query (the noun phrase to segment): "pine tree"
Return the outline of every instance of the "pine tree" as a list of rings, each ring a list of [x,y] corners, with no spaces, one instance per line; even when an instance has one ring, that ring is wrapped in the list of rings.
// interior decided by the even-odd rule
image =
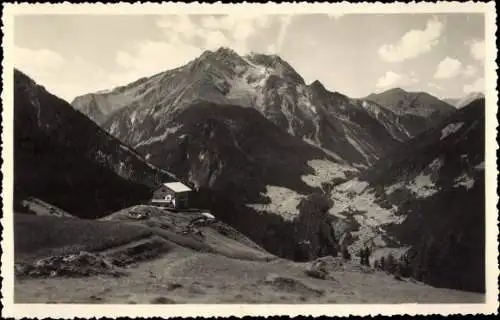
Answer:
[[[387,257],[385,266],[386,268],[385,270],[389,273],[394,274],[396,271],[397,263],[392,252],[390,253],[389,253]]]
[[[383,255],[380,259],[379,263],[379,267],[381,270],[385,270],[385,266],[386,264],[384,256]]]
[[[342,250],[342,255],[345,260],[351,260],[351,255],[348,250],[347,247],[344,247]]]

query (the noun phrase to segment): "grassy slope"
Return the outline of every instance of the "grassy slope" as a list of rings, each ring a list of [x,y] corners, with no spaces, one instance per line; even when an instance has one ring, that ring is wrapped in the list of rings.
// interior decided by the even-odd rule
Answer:
[[[467,303],[483,301],[484,295],[434,288],[420,284],[396,281],[390,276],[376,272],[364,272],[356,265],[349,264],[331,272],[334,280],[320,280],[304,275],[307,265],[274,258],[241,235],[234,234],[226,236],[209,227],[200,228],[205,236],[202,240],[180,234],[175,228],[169,229],[147,226],[170,221],[175,221],[174,227],[182,227],[191,217],[165,212],[161,217],[133,222],[125,217],[129,211],[138,211],[137,207],[127,211],[123,211],[111,217],[106,221],[94,221],[24,215],[18,215],[15,220],[16,242],[16,261],[26,261],[56,253],[106,248],[105,253],[132,247],[139,239],[149,238],[152,233],[171,244],[166,252],[155,259],[141,262],[127,268],[127,275],[119,278],[104,276],[97,276],[81,278],[16,278],[14,299],[18,303],[45,303],[49,302],[70,303],[256,303],[359,303],[442,302]]]
[[[14,238],[15,258],[15,262],[26,262],[52,255],[76,253],[82,250],[89,251],[97,251],[124,244],[136,240],[150,236],[152,232],[143,226],[137,225],[129,225],[112,221],[108,221],[104,222],[69,218],[62,218],[47,216],[35,216],[23,214],[14,214],[14,220],[15,240]]]

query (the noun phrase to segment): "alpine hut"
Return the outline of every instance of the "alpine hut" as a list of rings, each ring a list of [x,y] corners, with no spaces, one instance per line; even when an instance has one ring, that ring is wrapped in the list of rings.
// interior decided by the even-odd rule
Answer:
[[[151,202],[154,204],[170,206],[177,209],[188,208],[189,206],[189,195],[192,189],[180,182],[170,182],[168,183],[163,183],[153,194],[153,198]]]

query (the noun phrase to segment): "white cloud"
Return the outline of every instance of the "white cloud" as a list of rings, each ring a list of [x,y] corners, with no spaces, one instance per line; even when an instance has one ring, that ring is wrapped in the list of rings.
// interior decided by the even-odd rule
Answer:
[[[225,35],[225,34],[220,31],[216,30],[207,33],[205,36],[206,49],[212,50],[222,46],[228,46],[229,44],[229,40]]]
[[[420,81],[415,72],[413,70],[411,73],[410,71],[410,75],[408,79],[409,81],[410,82],[415,84],[420,82]]]
[[[444,24],[435,18],[428,21],[425,30],[411,30],[404,34],[402,38],[395,44],[385,44],[380,47],[378,51],[379,56],[384,60],[388,62],[400,62],[404,60],[414,58],[431,50],[434,46],[438,44],[440,35],[441,35],[444,28]]]
[[[151,75],[161,71],[176,68],[199,56],[205,50],[213,50],[223,46],[231,48],[241,54],[248,53],[247,40],[261,28],[269,27],[270,23],[268,16],[237,16],[233,15],[221,16],[205,16],[195,23],[188,15],[179,16],[171,15],[159,19],[155,22],[165,35],[166,41],[144,41],[138,44],[135,52],[127,52],[121,51],[116,54],[116,62],[128,71],[124,73],[111,75],[117,84],[127,83],[142,77]],[[203,46],[195,45],[196,40],[203,40]]]
[[[483,77],[476,79],[473,83],[464,85],[463,89],[464,93],[479,92],[484,93],[485,87],[485,81]]]
[[[275,44],[271,44],[267,46],[266,50],[268,54],[276,54],[277,51],[276,46]]]
[[[169,42],[145,41],[137,45],[136,52],[133,54],[121,51],[116,54],[116,62],[121,66],[127,70],[127,72],[113,75],[117,84],[121,84],[133,81],[145,76],[150,76],[161,71],[177,68],[185,64],[202,53],[202,49],[176,39],[175,41]],[[218,36],[214,36],[213,39],[217,39]]]
[[[386,88],[392,86],[396,84],[400,81],[402,77],[401,75],[391,71],[387,71],[386,74],[378,79],[376,85],[377,88]]]
[[[441,91],[445,89],[441,86],[435,83],[428,83],[428,85],[431,89],[432,88],[436,89],[440,91]]]
[[[388,71],[377,80],[376,87],[382,89],[399,86],[400,87],[411,87],[419,83],[420,81],[415,72],[410,72],[410,75],[399,74],[392,71]]]
[[[460,72],[462,68],[462,63],[458,60],[447,56],[438,64],[437,69],[434,75],[434,78],[439,79],[448,79],[457,76]]]
[[[200,29],[202,33],[207,33],[201,36],[206,39],[206,34],[213,32],[219,32],[229,37],[225,38],[218,36],[218,38],[221,44],[218,46],[229,46],[239,53],[242,54],[248,53],[248,48],[247,43],[248,39],[259,31],[259,29],[266,28],[270,26],[271,21],[269,17],[264,15],[248,15],[242,16],[232,15],[220,16],[222,17],[209,16],[202,18],[200,22]],[[207,41],[207,45],[215,46],[215,42],[212,37],[212,42]]]
[[[170,16],[157,20],[157,24],[165,34],[167,41],[144,41],[138,44],[134,52],[119,51],[116,55],[116,62],[126,70],[126,72],[112,74],[108,76],[117,84],[124,84],[146,76],[150,76],[158,72],[179,67],[200,55],[205,50],[213,50],[222,46],[230,47],[241,54],[248,53],[247,40],[261,28],[270,27],[270,18],[266,16],[241,16],[229,15],[225,16],[205,16],[195,23],[189,16]],[[202,46],[195,45],[194,37],[198,37],[205,42]],[[280,17],[282,25],[290,22]],[[270,52],[277,48],[269,47]],[[280,44],[280,38],[276,44]]]
[[[180,38],[184,39],[188,41],[193,40],[194,37],[199,36],[203,36],[204,30],[194,23],[189,16],[185,15],[168,15],[156,20],[155,22],[157,26],[161,29],[166,37],[171,40],[176,38]]]
[[[35,50],[26,48],[15,47],[13,57],[14,55],[14,66],[24,72],[33,74],[42,77],[53,74],[55,69],[63,68],[66,62],[61,55],[53,51],[46,49]]]
[[[18,47],[15,54],[16,66],[53,93],[69,101],[76,96],[105,89],[110,89],[162,71],[172,69],[183,65],[202,54],[205,49],[213,50],[222,46],[230,47],[242,55],[249,51],[247,45],[249,39],[266,28],[270,28],[272,23],[278,23],[281,32],[277,36],[273,46],[269,45],[269,51],[278,51],[283,42],[291,17],[270,15],[222,16],[206,16],[196,20],[186,15],[168,15],[156,20],[156,24],[162,33],[163,40],[146,40],[136,43],[135,48],[125,51],[116,51],[115,56],[115,62],[122,71],[104,70],[98,66],[76,57],[63,57],[58,53],[48,50],[32,50]],[[74,78],[75,73],[81,75],[78,79]]]
[[[282,49],[287,32],[292,19],[292,16],[286,15],[285,16],[281,16],[279,21],[281,23],[278,35],[276,42],[276,46],[275,48],[278,54],[281,53],[281,49]]]
[[[63,57],[59,53],[46,49],[41,49],[37,50],[15,47],[13,55],[14,59],[14,66],[21,71],[25,73],[40,85],[44,86],[49,92],[69,102],[78,95],[80,95],[110,87],[113,83],[109,77],[109,73],[98,66],[92,64],[77,56],[71,57]],[[126,56],[121,57],[125,62]]]
[[[485,55],[485,44],[484,40],[473,40],[466,43],[469,45],[469,49],[471,54],[474,59],[480,61],[484,63]]]
[[[462,74],[466,77],[472,77],[477,74],[477,70],[478,71],[476,67],[472,65],[468,65],[463,69]]]

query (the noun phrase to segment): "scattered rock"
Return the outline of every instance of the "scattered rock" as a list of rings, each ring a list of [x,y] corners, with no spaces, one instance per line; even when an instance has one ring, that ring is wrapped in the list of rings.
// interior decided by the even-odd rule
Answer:
[[[176,302],[174,300],[167,297],[163,297],[157,297],[151,300],[150,303],[155,304],[175,304]]]
[[[189,290],[188,290],[190,294],[205,294],[205,292],[199,285],[193,284],[189,287]]]
[[[69,277],[90,276],[100,274],[106,274],[116,276],[120,276],[124,275],[123,271],[118,269],[101,255],[91,253],[84,251],[79,252],[81,253],[62,256],[54,256],[38,260],[31,265],[16,265],[16,275],[21,275],[35,277],[51,277],[64,276]]]
[[[319,279],[326,280],[328,276],[328,274],[327,272],[323,270],[313,269],[308,268],[305,272],[308,276]]]
[[[326,280],[336,280],[331,273],[342,271],[344,267],[344,263],[342,259],[330,256],[319,258],[310,263],[307,267],[305,271],[306,275],[314,278]]]
[[[275,274],[268,274],[265,280],[265,283],[269,284],[279,290],[292,293],[305,294],[314,294],[318,296],[322,295],[324,292],[321,290],[315,289],[308,286],[296,279],[289,277],[282,276]]]
[[[404,281],[400,275],[394,275],[394,279],[400,281]]]
[[[89,298],[90,300],[95,301],[102,301],[103,299],[104,298],[95,295],[91,295]]]
[[[169,283],[167,286],[167,287],[169,291],[178,289],[183,287],[183,285],[179,283]]]

